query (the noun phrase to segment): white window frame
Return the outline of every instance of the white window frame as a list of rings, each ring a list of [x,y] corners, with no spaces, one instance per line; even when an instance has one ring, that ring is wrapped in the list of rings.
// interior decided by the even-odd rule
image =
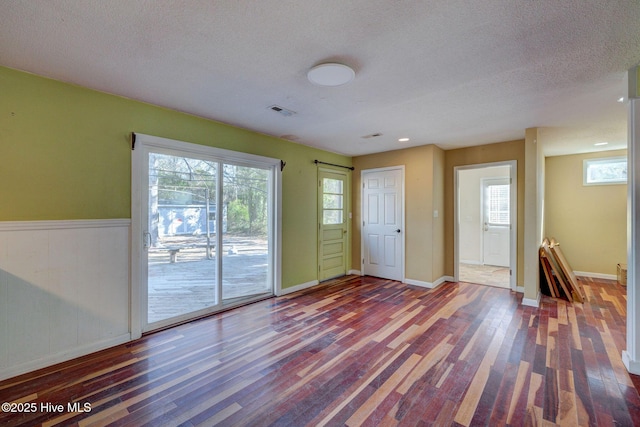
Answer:
[[[616,157],[595,158],[583,159],[583,186],[606,185],[612,185],[627,184],[627,177],[614,179],[610,180],[603,180],[588,182],[588,170],[590,166],[594,165],[614,163],[627,162],[627,158],[624,156],[614,156]]]
[[[272,237],[269,242],[272,259],[272,268],[270,272],[273,285],[273,291],[276,296],[280,293],[282,284],[282,181],[281,160],[272,158],[175,140],[154,136],[135,133],[135,143],[132,153],[132,193],[131,254],[131,304],[130,322],[131,338],[136,339],[140,337],[146,325],[146,265],[142,262],[143,240],[143,234],[147,213],[142,201],[143,188],[146,181],[143,177],[147,173],[148,161],[144,154],[151,149],[158,152],[176,150],[200,157],[204,157],[242,166],[265,168],[273,170],[270,184],[273,195],[269,208],[271,212],[270,234]]]

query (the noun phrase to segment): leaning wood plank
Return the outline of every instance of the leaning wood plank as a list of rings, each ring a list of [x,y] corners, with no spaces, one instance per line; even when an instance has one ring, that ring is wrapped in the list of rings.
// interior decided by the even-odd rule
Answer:
[[[559,295],[555,282],[548,259],[546,257],[544,250],[540,247],[539,254],[540,260],[549,289],[552,297],[557,298]]]
[[[552,253],[550,249],[550,244],[549,239],[545,238],[542,244],[542,248],[545,254],[546,259],[548,260],[558,282],[561,286],[563,290],[566,297],[571,301],[572,298],[567,279],[564,276],[564,274],[559,266],[555,257]]]
[[[560,248],[560,244],[558,243],[552,238],[549,246],[552,254],[555,256],[557,261],[565,276],[568,280],[569,284],[572,288],[572,294],[574,301],[582,303],[584,302],[583,294],[581,288],[573,271],[563,254]]]

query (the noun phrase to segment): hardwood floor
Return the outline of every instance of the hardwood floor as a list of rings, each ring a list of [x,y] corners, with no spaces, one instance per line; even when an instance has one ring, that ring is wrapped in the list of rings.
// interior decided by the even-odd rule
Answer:
[[[144,337],[141,340],[0,383],[0,402],[19,402],[37,407],[34,413],[0,413],[0,426],[55,425],[171,426],[175,425],[278,426],[346,426],[553,425],[640,425],[640,397],[619,357],[625,346],[625,289],[611,281],[581,280],[588,302],[579,304],[543,297],[540,309],[520,305],[520,296],[506,289],[462,283],[446,283],[433,291],[375,278],[353,276],[329,282],[319,289],[267,300]],[[91,412],[68,412],[68,403],[90,404]],[[47,403],[64,405],[60,414],[51,412]]]
[[[507,267],[502,267],[486,265],[471,264],[459,263],[459,280],[463,282],[474,283],[510,289],[510,269]]]

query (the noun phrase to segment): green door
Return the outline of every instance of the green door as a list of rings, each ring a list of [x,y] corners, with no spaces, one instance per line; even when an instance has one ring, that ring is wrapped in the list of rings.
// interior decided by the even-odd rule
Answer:
[[[347,271],[348,207],[349,198],[348,187],[348,175],[339,171],[318,169],[319,183],[318,215],[319,231],[318,239],[319,245],[318,251],[319,257],[319,281],[345,275]]]

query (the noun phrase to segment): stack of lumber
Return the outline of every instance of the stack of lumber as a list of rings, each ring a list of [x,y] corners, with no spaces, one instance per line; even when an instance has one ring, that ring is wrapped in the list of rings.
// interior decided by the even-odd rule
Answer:
[[[551,296],[555,298],[560,298],[564,297],[571,301],[582,303],[585,298],[581,287],[572,269],[563,254],[558,243],[552,238],[550,242],[549,239],[545,238],[539,250],[540,260]]]

